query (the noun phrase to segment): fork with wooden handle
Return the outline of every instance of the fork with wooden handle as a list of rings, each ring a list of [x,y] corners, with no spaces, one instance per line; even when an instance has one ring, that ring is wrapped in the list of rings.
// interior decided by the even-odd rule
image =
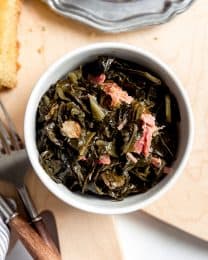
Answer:
[[[38,260],[61,260],[61,258],[59,254],[46,244],[43,240],[27,222],[14,210],[13,209],[5,198],[1,195],[0,196],[0,212],[2,215],[4,220],[10,227],[10,228],[14,230],[28,251],[31,255],[33,257]]]
[[[5,124],[0,118],[0,179],[11,183],[15,186],[35,228],[46,243],[48,245],[54,250],[58,252],[58,250],[50,235],[46,228],[41,216],[39,216],[30,196],[24,183],[24,177],[30,165],[29,160],[22,141],[16,131],[12,121],[8,113],[0,100],[0,109],[3,114],[5,119]]]

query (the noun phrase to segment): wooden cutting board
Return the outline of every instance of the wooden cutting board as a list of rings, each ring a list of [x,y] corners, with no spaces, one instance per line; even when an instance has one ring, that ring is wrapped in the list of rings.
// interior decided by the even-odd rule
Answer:
[[[52,14],[42,5],[36,1],[23,1],[22,11],[20,19],[19,32],[20,51],[19,58],[20,69],[18,75],[18,86],[14,89],[0,94],[0,96],[15,122],[19,132],[23,137],[23,121],[26,104],[31,91],[36,81],[52,62],[66,52],[72,49],[72,43],[68,44],[73,39],[73,35],[69,36],[67,23]],[[122,257],[112,217],[86,213],[68,206],[60,201],[45,188],[32,171],[27,177],[27,183],[33,199],[39,211],[46,209],[50,210],[54,213],[57,224],[60,242],[62,257],[63,260],[103,260],[110,259],[121,260]],[[0,183],[0,192],[6,195],[11,196],[15,195],[14,188],[10,185]],[[68,35],[64,44],[64,35]],[[65,51],[63,53],[63,42]],[[61,42],[58,40],[62,38]]]
[[[145,49],[153,53],[171,66],[181,80],[190,97],[195,119],[196,130],[193,151],[184,173],[175,186],[160,200],[145,209],[150,214],[179,227],[208,241],[208,163],[207,154],[208,140],[207,136],[208,122],[208,85],[208,9],[207,0],[199,0],[186,12],[166,24],[138,31],[114,35],[101,33],[71,20],[66,19],[55,14],[39,1],[27,0],[23,4],[19,28],[20,54],[19,61],[21,66],[18,75],[18,85],[16,89],[1,94],[17,125],[19,132],[23,133],[23,117],[28,98],[35,83],[48,66],[64,54],[74,49],[94,42],[105,41],[125,42]],[[60,236],[63,259],[118,259],[122,259],[117,241],[112,217],[100,216],[85,213],[67,206],[58,200],[46,190],[34,174],[29,174],[28,183],[30,190],[39,209],[52,209],[56,216]],[[8,186],[4,189],[8,191]]]

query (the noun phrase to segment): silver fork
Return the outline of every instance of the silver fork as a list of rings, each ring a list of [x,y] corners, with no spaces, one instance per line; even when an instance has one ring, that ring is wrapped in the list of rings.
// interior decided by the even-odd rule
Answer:
[[[5,124],[0,118],[0,180],[6,181],[12,183],[16,188],[18,192],[28,214],[35,228],[40,235],[48,245],[52,248],[57,251],[57,249],[50,235],[46,228],[41,216],[38,213],[34,205],[26,187],[24,183],[24,178],[30,165],[24,145],[20,138],[10,117],[2,102],[0,101],[0,108],[6,120]]]

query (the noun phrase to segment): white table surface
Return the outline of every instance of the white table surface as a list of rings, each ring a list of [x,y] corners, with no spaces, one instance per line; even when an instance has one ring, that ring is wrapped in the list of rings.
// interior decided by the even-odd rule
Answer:
[[[124,260],[172,260],[208,260],[208,243],[201,241],[190,236],[185,233],[171,227],[153,218],[142,212],[137,212],[131,214],[116,216],[116,222],[118,234],[121,246],[123,252]],[[25,251],[20,243],[18,243],[9,255],[6,260],[27,260],[31,259]]]

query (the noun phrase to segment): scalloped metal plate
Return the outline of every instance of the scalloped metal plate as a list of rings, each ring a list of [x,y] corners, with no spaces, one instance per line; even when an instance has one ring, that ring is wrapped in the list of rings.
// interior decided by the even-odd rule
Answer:
[[[120,0],[115,1],[111,0],[41,0],[50,6],[50,8],[61,15],[77,20],[102,31],[107,32],[115,33],[117,32],[133,30],[134,29],[166,22],[173,16],[186,10],[195,0],[136,0],[130,1],[124,0]]]

